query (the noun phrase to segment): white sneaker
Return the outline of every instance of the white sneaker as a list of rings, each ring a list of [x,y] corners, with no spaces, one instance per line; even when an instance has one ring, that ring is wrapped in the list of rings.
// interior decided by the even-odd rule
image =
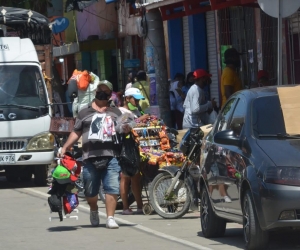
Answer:
[[[91,211],[90,209],[90,219],[91,225],[95,227],[99,226],[99,222],[100,223],[98,210],[94,211]]]
[[[115,221],[114,217],[110,216],[108,218],[107,217],[106,228],[112,229],[116,229],[120,227],[119,226]]]
[[[229,198],[231,197],[225,196],[224,197],[225,202],[230,203],[233,201]]]

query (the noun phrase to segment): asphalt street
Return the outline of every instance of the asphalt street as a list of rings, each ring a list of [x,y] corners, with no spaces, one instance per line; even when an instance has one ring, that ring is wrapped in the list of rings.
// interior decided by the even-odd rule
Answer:
[[[50,214],[47,199],[48,187],[35,187],[33,182],[25,183],[8,183],[4,177],[0,177],[0,199],[1,203],[0,210],[0,250],[7,250],[17,249],[24,250],[29,250],[92,249],[180,249],[223,250],[244,249],[242,226],[234,223],[227,224],[227,228],[225,236],[221,238],[209,239],[204,238],[201,231],[199,215],[198,211],[188,213],[183,218],[175,220],[167,220],[160,217],[154,213],[150,215],[122,215],[120,210],[116,212],[116,220],[120,226],[120,229],[110,230],[105,228],[105,207],[100,199],[98,203],[100,212],[100,227],[95,228],[90,226],[88,205],[84,199],[80,199],[79,213],[73,215],[78,215],[78,220],[74,219],[65,219],[61,222],[57,219],[48,220],[50,216],[57,217],[57,214]],[[272,235],[271,236],[269,249],[300,249],[300,241],[299,232],[280,232]]]

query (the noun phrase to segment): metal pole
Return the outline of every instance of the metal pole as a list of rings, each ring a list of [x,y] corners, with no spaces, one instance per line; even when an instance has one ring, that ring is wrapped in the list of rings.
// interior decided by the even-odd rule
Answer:
[[[147,73],[153,75],[149,78],[153,79],[150,81],[156,82],[156,96],[159,107],[160,115],[164,122],[170,127],[171,121],[170,109],[169,100],[169,92],[167,80],[166,54],[166,50],[164,38],[164,34],[163,23],[159,9],[154,9],[146,13],[146,17],[148,29],[147,37],[145,39],[145,55],[147,63],[146,67],[147,69]],[[154,63],[154,71],[151,64]]]
[[[277,66],[278,64],[277,73],[277,85],[282,85],[282,18],[280,8],[281,10],[281,0],[278,0],[278,57]]]

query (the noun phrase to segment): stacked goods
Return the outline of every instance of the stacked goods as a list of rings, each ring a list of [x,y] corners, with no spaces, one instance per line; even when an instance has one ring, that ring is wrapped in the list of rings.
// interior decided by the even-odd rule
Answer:
[[[140,145],[140,153],[142,162],[146,162],[150,165],[157,166],[157,164],[160,168],[173,165],[177,166],[181,166],[184,159],[184,155],[176,148],[171,148],[169,138],[164,123],[155,116],[151,115],[150,118],[142,120],[138,119],[135,121],[136,125],[134,129],[135,135],[136,135]]]
[[[78,200],[77,189],[75,183],[78,179],[81,172],[81,165],[67,152],[61,160],[60,160],[58,165],[53,169],[52,174],[53,179],[50,187],[48,192],[51,196],[48,199],[48,203],[50,208],[52,212],[58,212],[60,220],[61,222],[63,219],[63,214],[70,214],[79,204]]]

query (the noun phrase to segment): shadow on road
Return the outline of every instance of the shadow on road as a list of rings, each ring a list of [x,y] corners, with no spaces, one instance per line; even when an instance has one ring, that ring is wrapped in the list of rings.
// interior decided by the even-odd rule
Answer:
[[[181,220],[190,220],[190,219],[194,220],[200,217],[198,216],[183,216],[183,217],[176,219],[165,219],[161,217],[157,218],[153,218],[149,219],[154,221],[157,220],[157,221],[164,220],[176,220],[174,221]],[[154,215],[156,215],[156,213],[151,214]]]
[[[82,226],[75,226],[77,227],[71,226],[59,226],[55,227],[52,227],[48,228],[48,231],[51,232],[58,232],[71,231],[75,231],[82,228],[80,227]]]
[[[224,237],[217,238],[213,238],[213,239],[216,243],[211,245],[213,248],[213,245],[225,245],[234,246],[238,248],[243,249],[245,244],[244,245],[243,232],[241,228],[227,228],[225,233]],[[199,237],[204,238],[204,237],[201,231],[200,230],[197,234]]]
[[[31,181],[26,181],[28,182],[23,181],[13,182],[9,182],[7,181],[5,176],[0,176],[0,189],[10,189],[23,188],[36,187],[36,185],[34,184],[34,180],[32,177]]]
[[[60,232],[75,231],[84,228],[94,228],[92,229],[96,228],[90,225],[79,225],[77,226],[63,226],[51,227],[47,229],[50,232]],[[133,227],[137,225],[138,224],[128,224],[118,223],[120,227]],[[100,224],[97,228],[104,228],[107,226],[104,224]]]
[[[300,248],[300,236],[299,238],[300,231],[288,231],[284,231],[274,232],[270,233],[269,244],[268,250],[299,250]],[[243,236],[243,229],[241,228],[227,228],[224,237],[216,238],[212,239],[217,243],[211,244],[212,248],[215,245],[224,245],[233,246],[244,250],[245,244]],[[204,237],[201,231],[200,230],[197,234],[197,235],[202,238]]]

